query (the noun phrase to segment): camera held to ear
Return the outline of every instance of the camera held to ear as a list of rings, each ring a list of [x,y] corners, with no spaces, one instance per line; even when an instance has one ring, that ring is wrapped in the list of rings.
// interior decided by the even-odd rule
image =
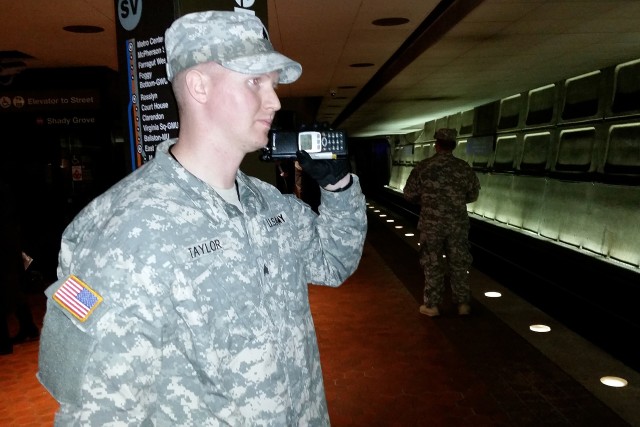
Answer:
[[[267,146],[263,148],[260,157],[261,160],[266,161],[281,159],[296,159],[296,151],[306,151],[312,159],[336,159],[347,158],[348,154],[346,135],[345,131],[335,130],[307,131],[293,132],[287,132],[275,130],[271,130],[269,134]]]

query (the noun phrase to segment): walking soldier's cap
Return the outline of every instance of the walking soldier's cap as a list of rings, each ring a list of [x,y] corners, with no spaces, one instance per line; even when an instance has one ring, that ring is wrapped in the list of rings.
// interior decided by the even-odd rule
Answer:
[[[455,129],[445,128],[440,128],[435,132],[434,137],[434,138],[439,140],[456,142],[457,132]]]
[[[165,43],[167,58],[167,75],[170,82],[180,71],[202,63],[213,61],[228,69],[245,74],[263,74],[275,71],[280,71],[279,83],[291,83],[298,79],[302,71],[300,64],[275,51],[268,37],[268,32],[258,17],[250,13],[226,11],[208,11],[187,14],[177,19],[165,32]]]

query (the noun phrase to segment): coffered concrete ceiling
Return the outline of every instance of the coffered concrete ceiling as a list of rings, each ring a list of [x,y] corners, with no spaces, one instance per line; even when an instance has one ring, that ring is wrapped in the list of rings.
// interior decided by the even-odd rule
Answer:
[[[270,38],[278,50],[300,62],[303,67],[303,76],[292,85],[280,85],[279,94],[283,100],[313,99],[317,105],[316,121],[327,122],[353,136],[368,136],[407,133],[421,128],[424,122],[553,82],[620,63],[640,58],[640,1],[631,0],[366,0],[268,0]],[[29,57],[16,60],[34,68],[89,66],[103,66],[118,70],[114,0],[74,0],[56,1],[22,0],[0,2],[0,52],[20,51]],[[80,24],[104,27],[104,33],[76,34],[63,31],[63,26]],[[371,23],[378,18],[407,18],[408,22],[395,26],[376,26]],[[373,65],[369,67],[351,67],[365,62]],[[5,57],[0,64],[17,62]],[[0,76],[11,71],[0,67]]]

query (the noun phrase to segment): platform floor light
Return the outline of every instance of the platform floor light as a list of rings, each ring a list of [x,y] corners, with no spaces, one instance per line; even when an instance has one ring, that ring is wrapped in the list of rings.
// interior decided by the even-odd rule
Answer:
[[[541,324],[532,324],[534,325],[530,325],[529,329],[534,332],[547,332],[551,331],[551,328],[549,326]]]
[[[614,376],[605,376],[600,378],[601,383],[608,386],[613,387],[624,387],[628,385],[628,381],[623,378]]]

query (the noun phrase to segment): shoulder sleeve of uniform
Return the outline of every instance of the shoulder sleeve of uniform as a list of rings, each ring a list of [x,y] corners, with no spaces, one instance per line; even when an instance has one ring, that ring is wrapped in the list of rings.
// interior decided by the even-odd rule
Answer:
[[[313,231],[308,240],[309,253],[305,257],[305,269],[308,282],[333,286],[337,286],[341,284],[354,272],[358,265],[361,257],[367,229],[366,202],[357,175],[353,175],[352,185],[346,190],[342,192],[333,192],[321,189],[321,203],[318,210],[320,214],[314,219],[312,227]]]
[[[419,194],[417,190],[418,184],[417,185],[418,177],[418,170],[415,166],[411,171],[406,181],[404,186],[403,191],[404,198],[410,201],[415,202]]]

